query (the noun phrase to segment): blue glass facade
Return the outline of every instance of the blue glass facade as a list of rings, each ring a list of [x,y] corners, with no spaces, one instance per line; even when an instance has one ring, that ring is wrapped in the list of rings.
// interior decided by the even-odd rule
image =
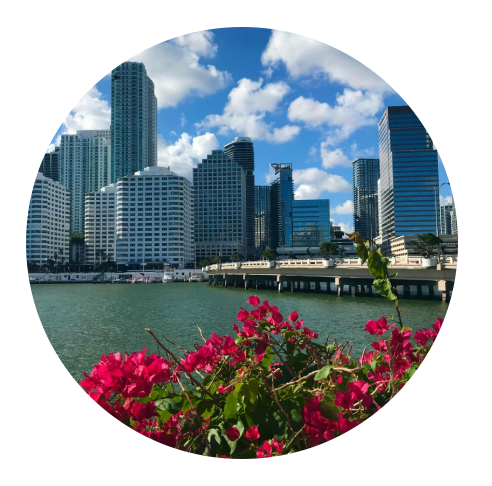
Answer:
[[[293,247],[318,247],[321,243],[329,241],[330,237],[330,204],[328,199],[322,199],[318,200],[293,200]]]
[[[383,240],[383,248],[388,252],[390,238],[411,234],[435,233],[436,224],[435,189],[439,184],[438,171],[438,156],[431,139],[425,128],[409,106],[399,106],[387,108],[379,123],[380,187],[380,234]]]
[[[276,248],[283,246],[292,246],[293,240],[293,226],[292,209],[294,198],[294,187],[292,175],[292,164],[270,164],[270,175],[269,179],[271,191],[271,247]]]

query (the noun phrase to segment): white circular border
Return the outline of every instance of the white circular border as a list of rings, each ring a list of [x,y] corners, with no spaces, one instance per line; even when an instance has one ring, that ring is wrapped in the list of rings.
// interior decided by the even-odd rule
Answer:
[[[26,151],[13,192],[9,221],[8,238],[12,288],[19,315],[32,348],[55,385],[80,413],[102,431],[124,446],[155,461],[192,472],[226,477],[255,476],[268,476],[296,471],[317,465],[343,455],[371,439],[397,419],[424,391],[441,367],[456,339],[467,309],[472,287],[476,257],[476,230],[472,199],[467,177],[454,143],[438,114],[417,87],[393,64],[372,48],[346,33],[316,21],[286,13],[252,9],[210,11],[193,14],[158,24],[125,40],[98,58],[71,83],[55,102],[41,122]],[[395,89],[412,108],[423,123],[437,146],[453,189],[458,219],[466,230],[467,248],[467,265],[460,264],[453,294],[442,330],[428,357],[412,379],[393,400],[378,413],[348,433],[332,441],[309,450],[290,455],[254,462],[254,468],[250,461],[209,458],[174,450],[161,445],[138,434],[111,417],[85,394],[60,361],[46,335],[38,316],[31,292],[26,268],[25,237],[27,214],[34,180],[44,153],[67,113],[67,107],[73,107],[83,95],[113,68],[147,48],[178,36],[198,31],[216,29],[224,27],[256,27],[286,31],[312,38],[330,45],[353,57],[371,69]],[[431,325],[435,316],[429,316]]]

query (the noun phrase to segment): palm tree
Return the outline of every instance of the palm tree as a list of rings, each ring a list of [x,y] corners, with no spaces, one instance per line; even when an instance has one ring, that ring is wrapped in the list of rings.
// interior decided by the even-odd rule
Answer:
[[[271,261],[275,260],[279,255],[278,251],[277,250],[273,248],[268,247],[262,252],[262,256],[268,260]]]
[[[289,252],[288,257],[290,260],[295,259],[297,259],[296,255],[292,252]]]
[[[244,258],[242,254],[237,252],[233,252],[231,256],[231,260],[234,262],[243,260],[243,258]]]
[[[340,246],[338,246],[338,257],[340,258],[344,258],[346,255],[346,251],[344,247]]]
[[[431,233],[426,233],[421,235],[417,235],[417,240],[413,240],[408,242],[408,246],[412,247],[413,249],[421,254],[421,256],[427,259],[431,258],[438,253],[438,248],[442,245],[443,241],[438,237]]]
[[[332,255],[336,253],[338,249],[338,245],[336,243],[330,242],[324,242],[320,245],[318,253],[325,259],[330,259]]]
[[[310,247],[308,247],[306,251],[306,258],[309,259],[313,256],[312,255],[310,251]]]

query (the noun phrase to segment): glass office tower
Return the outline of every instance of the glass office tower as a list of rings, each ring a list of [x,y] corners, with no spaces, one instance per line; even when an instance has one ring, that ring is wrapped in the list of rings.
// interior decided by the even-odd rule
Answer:
[[[248,137],[235,137],[232,142],[224,146],[225,153],[229,159],[235,162],[245,170],[246,174],[246,236],[247,254],[251,256],[255,255],[255,196],[254,157],[254,149],[252,140]]]
[[[157,101],[154,91],[154,84],[146,73],[145,67],[142,63],[134,62],[126,62],[112,70],[111,87],[111,163],[112,174],[111,182],[116,182],[119,177],[132,176],[135,172],[143,170],[145,167],[157,165]]]
[[[254,213],[255,229],[255,249],[257,254],[261,254],[261,252],[271,245],[270,225],[271,215],[271,191],[270,186],[254,186],[255,202],[255,209]]]
[[[293,247],[317,247],[322,243],[330,240],[330,204],[328,199],[321,199],[317,200],[293,200]]]
[[[406,106],[387,107],[379,123],[380,187],[380,200],[381,210],[380,233],[382,237],[383,248],[387,253],[390,249],[389,240],[393,237],[412,234],[435,233],[436,226],[435,189],[439,185],[438,170],[438,154],[427,131],[410,107]]]
[[[277,248],[283,246],[292,246],[293,240],[293,228],[292,209],[294,198],[294,187],[292,175],[292,164],[270,164],[270,174],[269,179],[271,191],[271,244],[272,248]]]
[[[440,205],[440,235],[449,235],[453,234],[452,229],[452,214],[454,210],[454,203],[448,203]]]
[[[216,256],[229,257],[236,251],[246,257],[246,171],[237,163],[229,159],[223,150],[213,150],[211,154],[193,169],[194,207],[194,223],[196,256],[197,262],[203,258]]]
[[[58,145],[53,152],[49,152],[44,155],[43,160],[40,166],[39,172],[43,174],[46,177],[56,182],[60,182],[60,177],[59,154],[60,148]]]
[[[372,240],[379,234],[378,223],[378,190],[379,168],[379,159],[357,159],[352,163],[353,171],[354,230],[363,236]]]

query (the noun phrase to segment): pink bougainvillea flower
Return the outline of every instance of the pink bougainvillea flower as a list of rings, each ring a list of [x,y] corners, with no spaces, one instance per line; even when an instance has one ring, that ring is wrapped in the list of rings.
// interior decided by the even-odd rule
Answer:
[[[436,334],[436,336],[439,332],[441,328],[443,323],[443,319],[438,317],[436,321],[432,326]]]
[[[249,312],[241,308],[241,311],[238,313],[237,318],[239,321],[243,322],[247,320],[249,316]]]
[[[414,339],[416,343],[421,345],[422,346],[426,346],[428,342],[431,338],[431,334],[428,329],[424,329],[422,330],[416,331],[414,335]]]
[[[365,331],[372,335],[376,334],[379,336],[381,336],[390,328],[385,317],[383,317],[377,321],[373,320],[371,320],[367,321],[366,326],[364,330]]]
[[[282,452],[284,443],[283,439],[279,444],[276,438],[273,438],[271,442],[272,448],[280,455]]]
[[[256,456],[258,458],[272,457],[271,454],[271,446],[268,441],[265,441],[264,444],[257,449]]]
[[[259,298],[255,295],[256,296],[250,296],[247,302],[255,307],[257,307],[258,306],[260,302]]]
[[[256,425],[252,425],[252,427],[248,429],[246,429],[245,434],[244,434],[247,439],[253,442],[253,441],[257,440],[260,436],[258,429]]]
[[[298,319],[298,315],[297,311],[294,311],[289,315],[288,320],[292,322],[296,322]]]
[[[225,434],[230,441],[233,442],[237,441],[239,439],[240,435],[240,434],[239,430],[235,427],[229,427],[225,432]]]
[[[303,320],[299,320],[295,325],[295,329],[301,329],[303,325]]]

